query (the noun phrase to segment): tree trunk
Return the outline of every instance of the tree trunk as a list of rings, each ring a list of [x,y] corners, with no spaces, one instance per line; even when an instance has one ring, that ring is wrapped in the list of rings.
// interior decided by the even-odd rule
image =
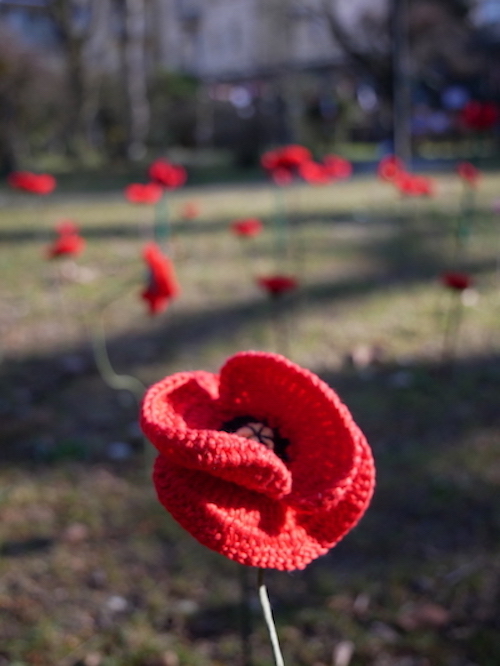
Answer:
[[[124,62],[125,66],[126,88],[129,116],[128,157],[133,160],[138,160],[144,157],[146,150],[146,142],[149,131],[150,115],[150,108],[147,91],[145,52],[145,34],[146,30],[145,11],[145,0],[125,0]]]

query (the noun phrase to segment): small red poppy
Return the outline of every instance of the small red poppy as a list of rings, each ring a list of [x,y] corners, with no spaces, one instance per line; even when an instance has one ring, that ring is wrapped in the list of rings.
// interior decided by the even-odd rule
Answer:
[[[56,227],[58,236],[49,247],[47,251],[47,256],[51,259],[64,256],[76,256],[84,250],[86,243],[84,239],[79,235],[77,226],[72,220],[62,220]]]
[[[377,168],[377,174],[380,179],[391,182],[395,180],[397,177],[405,171],[403,162],[397,157],[393,155],[388,155],[381,159]]]
[[[478,131],[486,131],[492,129],[498,122],[500,115],[498,106],[494,102],[472,100],[465,105],[460,114],[460,123],[467,129]]]
[[[352,174],[352,164],[347,160],[337,155],[328,155],[324,157],[323,162],[325,168],[329,175],[334,179],[348,179]]]
[[[447,272],[442,274],[441,278],[441,282],[447,287],[453,290],[458,291],[463,291],[471,287],[473,283],[471,276],[465,273],[459,272]]]
[[[11,187],[35,194],[40,195],[46,195],[51,193],[56,187],[56,180],[51,174],[37,174],[26,171],[17,171],[11,173],[7,179],[8,182]]]
[[[239,353],[227,360],[219,375],[201,371],[177,373],[155,384],[146,392],[141,411],[141,427],[159,452],[153,477],[160,502],[182,526],[204,545],[243,565],[283,570],[302,569],[336,544],[358,523],[369,503],[374,489],[375,473],[372,454],[364,436],[335,392],[313,373],[276,354],[249,351]]]
[[[158,159],[151,164],[148,171],[150,179],[168,189],[174,189],[183,186],[187,179],[187,174],[185,168],[179,165],[175,165],[164,159]]]
[[[154,243],[150,243],[144,248],[143,257],[149,269],[148,282],[146,287],[141,294],[141,298],[148,303],[150,314],[156,314],[166,309],[170,301],[179,295],[180,288],[176,278],[172,262],[163,254],[158,246]]]
[[[409,197],[432,196],[434,195],[434,184],[432,179],[422,176],[412,174],[405,172],[400,172],[395,178],[393,182],[402,194]]]
[[[479,169],[475,167],[472,163],[464,161],[466,162],[460,162],[457,166],[457,172],[461,179],[466,182],[473,187],[475,187],[480,179],[481,173]]]
[[[287,168],[282,167],[278,167],[270,171],[271,177],[275,184],[279,186],[284,186],[288,185],[292,182],[293,178],[293,174],[291,170]]]
[[[292,144],[269,151],[263,154],[261,158],[261,164],[263,168],[271,172],[279,168],[283,168],[292,171],[297,168],[303,163],[312,160],[311,152],[305,147],[297,144]]]
[[[273,276],[257,278],[257,284],[272,297],[278,297],[290,291],[295,290],[298,286],[298,281],[293,276],[283,275],[275,275]]]
[[[231,225],[232,232],[237,235],[243,237],[254,237],[260,234],[263,229],[263,225],[262,221],[256,218],[247,218],[234,221]]]
[[[332,181],[332,177],[325,165],[312,161],[302,162],[298,167],[298,173],[305,181],[311,184],[321,185]]]
[[[131,203],[142,204],[156,204],[163,197],[163,188],[156,183],[151,182],[146,184],[136,183],[128,185],[125,189],[125,196]]]
[[[185,203],[181,210],[181,217],[187,220],[197,218],[200,214],[200,205],[193,201],[190,201]]]

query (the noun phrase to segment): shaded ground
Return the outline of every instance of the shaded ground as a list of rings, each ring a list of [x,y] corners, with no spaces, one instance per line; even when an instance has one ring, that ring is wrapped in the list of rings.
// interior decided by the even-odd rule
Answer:
[[[340,393],[369,439],[377,461],[378,485],[373,504],[360,525],[328,555],[297,574],[268,573],[268,584],[287,662],[301,665],[402,666],[496,666],[500,649],[500,512],[496,498],[500,474],[498,458],[500,369],[498,326],[497,224],[484,212],[459,266],[473,273],[481,296],[477,307],[465,312],[453,363],[443,357],[443,326],[450,301],[436,279],[444,268],[452,266],[454,217],[433,209],[432,215],[401,210],[394,216],[338,213],[296,216],[289,267],[300,270],[301,286],[275,313],[248,277],[275,267],[268,236],[243,249],[227,233],[227,221],[215,217],[187,224],[176,231],[176,258],[185,296],[163,318],[146,320],[136,287],[124,291],[104,313],[109,355],[117,372],[135,375],[147,384],[171,371],[193,368],[216,370],[227,356],[242,348],[276,349],[286,344],[293,359],[314,369]],[[239,567],[198,545],[169,519],[156,501],[146,472],[151,461],[136,426],[136,403],[127,392],[110,390],[97,372],[90,344],[92,328],[82,328],[81,303],[95,303],[140,267],[134,258],[141,243],[134,225],[100,224],[98,219],[84,230],[89,244],[85,267],[99,273],[89,284],[66,278],[56,288],[52,270],[34,261],[47,237],[28,225],[2,225],[0,240],[9,251],[9,277],[19,276],[19,262],[31,266],[23,288],[16,279],[17,297],[5,300],[4,358],[0,371],[2,465],[0,479],[0,664],[115,666],[164,666],[242,663],[240,642],[241,610]],[[251,604],[252,648],[254,664],[271,664],[266,634],[257,606]]]

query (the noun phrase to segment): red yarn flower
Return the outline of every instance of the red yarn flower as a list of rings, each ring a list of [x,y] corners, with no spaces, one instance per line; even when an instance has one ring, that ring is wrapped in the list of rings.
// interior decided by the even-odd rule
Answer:
[[[422,176],[412,174],[405,172],[400,172],[394,179],[394,183],[401,193],[405,196],[413,197],[428,196],[434,196],[434,184],[432,179]]]
[[[311,184],[320,185],[325,184],[331,181],[332,177],[329,171],[325,165],[312,161],[302,162],[298,167],[298,173],[305,181]]]
[[[459,272],[447,272],[442,274],[441,278],[441,282],[447,287],[453,290],[458,291],[463,291],[471,287],[473,283],[471,276],[465,273]]]
[[[403,162],[400,159],[393,155],[388,155],[380,160],[377,169],[377,174],[380,179],[391,182],[395,180],[397,177],[405,171]]]
[[[175,165],[164,159],[158,159],[151,164],[148,171],[150,179],[168,189],[174,189],[183,186],[187,179],[187,174],[185,168],[179,165]]]
[[[328,155],[324,157],[323,162],[325,168],[328,174],[334,179],[348,179],[352,174],[352,164],[347,160],[337,155]]]
[[[293,173],[289,169],[282,167],[278,167],[278,168],[271,170],[270,173],[272,179],[276,185],[280,186],[284,186],[288,185],[292,182],[293,178]]]
[[[472,187],[476,186],[480,178],[481,174],[480,170],[475,167],[472,163],[464,161],[466,162],[460,162],[457,166],[457,172],[461,179]]]
[[[77,256],[84,250],[86,243],[84,239],[79,235],[77,226],[72,220],[62,220],[56,227],[58,236],[49,247],[47,250],[47,257],[50,259],[66,256]]]
[[[279,168],[282,168],[291,171],[298,168],[301,164],[312,160],[311,152],[303,146],[292,144],[273,150],[269,151],[263,154],[261,158],[261,164],[264,169],[272,172]]]
[[[128,185],[125,189],[125,196],[131,203],[142,204],[157,204],[163,195],[163,188],[156,183],[151,182],[146,184],[136,183]]]
[[[243,237],[253,237],[258,235],[262,232],[263,228],[263,224],[260,219],[254,218],[247,218],[234,221],[231,225],[232,232],[237,235]]]
[[[176,278],[172,262],[163,254],[158,246],[154,243],[150,243],[144,248],[143,257],[149,269],[148,283],[146,288],[141,294],[141,298],[148,302],[150,314],[154,315],[166,309],[171,299],[177,297],[180,292],[180,288]]]
[[[35,194],[40,195],[46,195],[51,193],[56,187],[56,180],[51,174],[37,174],[26,171],[17,171],[12,173],[8,176],[7,181],[11,187]]]
[[[159,451],[153,476],[159,500],[178,522],[204,545],[242,564],[282,570],[301,569],[334,546],[359,521],[371,500],[375,475],[372,455],[364,436],[334,391],[314,374],[275,354],[251,351],[238,353],[226,362],[219,375],[201,371],[177,373],[152,386],[145,395],[141,413],[141,428]]]
[[[486,101],[484,102],[474,100],[467,103],[460,113],[460,120],[463,126],[468,129],[478,131],[484,131],[491,130],[498,122],[500,116],[498,107],[495,103]]]
[[[182,218],[187,220],[197,218],[200,214],[200,208],[199,204],[194,201],[190,201],[185,203],[181,210],[181,214]]]
[[[294,277],[286,275],[275,275],[273,276],[257,278],[257,284],[271,296],[274,297],[278,297],[287,292],[295,290],[298,286],[298,282]]]

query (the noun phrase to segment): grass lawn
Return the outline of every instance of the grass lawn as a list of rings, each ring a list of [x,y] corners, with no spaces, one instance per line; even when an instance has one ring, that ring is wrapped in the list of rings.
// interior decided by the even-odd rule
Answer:
[[[241,586],[250,586],[251,664],[262,666],[273,663],[266,630],[255,600],[253,572],[243,581],[240,567],[194,542],[158,505],[149,477],[151,454],[137,428],[137,396],[108,386],[97,370],[91,344],[105,331],[107,351],[114,370],[148,385],[174,371],[197,369],[217,371],[227,357],[244,348],[278,351],[319,374],[338,391],[373,446],[379,480],[373,503],[360,525],[328,554],[300,573],[269,572],[267,580],[286,663],[302,666],[497,666],[500,652],[500,509],[498,504],[500,425],[500,215],[491,213],[491,203],[500,193],[500,173],[489,173],[479,184],[472,230],[457,254],[455,235],[460,219],[461,185],[453,174],[437,176],[438,195],[431,200],[399,200],[390,186],[365,177],[324,187],[293,186],[279,199],[275,189],[264,185],[187,188],[169,195],[172,252],[183,294],[163,314],[150,318],[139,295],[145,281],[141,250],[152,234],[154,209],[127,204],[120,194],[55,194],[42,200],[0,191],[0,461],[0,666],[207,666],[211,664],[250,664],[241,657]],[[74,218],[88,244],[77,261],[49,262],[43,257],[56,221]],[[445,289],[438,278],[446,270],[466,270],[474,280],[453,346],[445,347],[445,325],[460,296]],[[300,287],[274,307],[254,279],[277,272],[296,275]],[[231,219],[260,215],[266,230],[257,238],[240,240],[227,230]],[[201,213],[195,220],[181,219],[185,202],[197,201]],[[288,228],[276,221],[286,208]]]

